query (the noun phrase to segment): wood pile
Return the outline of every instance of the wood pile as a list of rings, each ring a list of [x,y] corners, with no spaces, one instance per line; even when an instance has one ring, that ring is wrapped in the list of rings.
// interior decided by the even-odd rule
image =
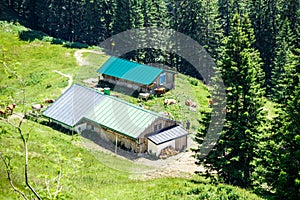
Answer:
[[[161,151],[160,155],[158,156],[160,159],[164,159],[178,154],[180,152],[176,150],[171,146],[170,146],[168,147],[167,147]]]

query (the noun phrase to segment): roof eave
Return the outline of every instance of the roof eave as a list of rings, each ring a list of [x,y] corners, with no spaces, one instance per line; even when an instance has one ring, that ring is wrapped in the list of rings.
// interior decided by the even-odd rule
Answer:
[[[119,134],[130,138],[136,141],[138,141],[139,137],[136,138],[121,132],[114,129],[110,127],[108,127],[102,124],[95,121],[91,120],[86,117],[81,118],[75,125],[78,125],[82,120],[86,120],[90,122],[95,123],[101,126],[102,127],[106,128],[115,132]]]

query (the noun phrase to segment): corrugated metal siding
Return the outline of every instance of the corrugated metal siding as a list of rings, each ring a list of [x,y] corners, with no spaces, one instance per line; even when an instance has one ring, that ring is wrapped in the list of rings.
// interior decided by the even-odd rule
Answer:
[[[154,121],[160,117],[160,116],[151,112],[145,110],[139,107],[134,106],[114,98],[109,97],[103,99],[91,112],[86,115],[86,119],[87,118],[104,126],[109,127],[116,131],[124,134],[133,138],[138,138],[148,126],[150,126]]]
[[[168,141],[178,138],[179,138],[183,136],[188,135],[188,132],[185,130],[180,126],[177,126],[175,127],[162,132],[155,135],[150,136],[147,138],[156,144],[161,144]]]
[[[104,74],[115,77],[127,80],[145,85],[149,85],[150,84],[154,81],[157,76],[163,72],[163,70],[161,69],[137,63],[114,57],[111,57],[103,64],[101,68],[96,71],[99,73]]]
[[[101,94],[76,84],[75,84],[70,88],[57,100],[43,112],[44,116],[51,118],[59,122],[72,127],[86,114],[96,106],[101,100],[104,96]]]
[[[54,120],[72,127],[78,123],[81,119],[85,118],[94,122],[135,139],[139,137],[139,135],[157,119],[163,117],[158,114],[141,108],[114,97],[103,95],[94,90],[75,84],[71,88],[66,91],[62,96],[43,112],[43,115]]]

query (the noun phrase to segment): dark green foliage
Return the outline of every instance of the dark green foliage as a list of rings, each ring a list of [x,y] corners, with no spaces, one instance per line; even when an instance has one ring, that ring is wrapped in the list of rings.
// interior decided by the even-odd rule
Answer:
[[[39,31],[29,30],[24,30],[19,32],[19,37],[21,40],[28,41],[32,42],[33,41],[37,39],[37,40],[41,40],[47,35],[44,33]]]
[[[88,45],[78,42],[67,42],[63,44],[64,47],[73,48],[77,48],[78,49],[83,48],[87,48],[88,46]]]
[[[251,47],[254,41],[253,31],[250,25],[248,15],[243,16],[235,15],[232,21],[232,27],[225,41],[225,46],[221,62],[219,64],[224,82],[227,89],[227,99],[226,118],[223,130],[220,136],[217,146],[204,158],[198,161],[208,169],[206,173],[208,174],[213,171],[217,172],[219,176],[223,178],[225,182],[245,187],[251,186],[252,172],[254,171],[254,167],[252,163],[255,156],[255,150],[257,147],[257,137],[259,133],[259,127],[262,121],[263,115],[261,111],[263,103],[262,98],[264,94],[260,84],[264,77],[261,67],[261,63],[258,52]],[[199,139],[203,138],[203,132],[198,133]]]
[[[263,63],[264,63],[263,68],[266,75],[266,81],[264,85],[269,86],[270,82],[272,62],[274,61],[275,49],[276,40],[276,36],[278,32],[278,28],[279,0],[263,0],[261,1],[253,1],[248,5],[253,26],[256,38],[255,47],[260,51]],[[267,87],[267,93],[269,93],[269,87]]]
[[[300,144],[300,92],[299,82],[287,103],[281,105],[281,110],[276,118],[272,120],[271,126],[266,134],[260,139],[260,148],[258,152],[258,157],[256,160],[256,164],[257,168],[255,174],[257,189],[261,191],[262,189],[262,185],[266,183],[271,191],[275,191],[276,199],[300,199],[300,152],[299,148]]]
[[[272,73],[270,88],[273,99],[275,101],[282,104],[286,104],[287,101],[294,91],[296,85],[293,83],[297,77],[296,66],[299,65],[299,58],[293,53],[295,48],[293,42],[295,37],[292,35],[288,21],[286,21],[282,26],[278,36],[276,48],[276,56]]]

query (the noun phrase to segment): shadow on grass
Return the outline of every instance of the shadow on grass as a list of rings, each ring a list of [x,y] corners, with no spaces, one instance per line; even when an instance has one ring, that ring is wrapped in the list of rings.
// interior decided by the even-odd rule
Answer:
[[[68,135],[74,135],[78,134],[76,132],[66,128],[56,123],[50,122],[44,120],[39,122],[39,123],[43,125],[47,126],[53,129],[54,130],[64,133]]]
[[[139,91],[134,89],[123,86],[119,86],[108,82],[106,81],[100,80],[98,83],[97,87],[99,87],[103,88],[108,87],[113,91],[121,93],[127,95],[137,98],[138,98],[139,94]]]
[[[32,42],[33,41],[38,40],[46,42],[50,42],[52,44],[56,44],[63,45],[63,47],[70,48],[74,48],[79,49],[84,48],[88,48],[88,46],[89,45],[78,42],[72,42],[66,41],[62,39],[52,37],[40,31],[32,30],[24,30],[19,32],[19,38],[20,40]]]

